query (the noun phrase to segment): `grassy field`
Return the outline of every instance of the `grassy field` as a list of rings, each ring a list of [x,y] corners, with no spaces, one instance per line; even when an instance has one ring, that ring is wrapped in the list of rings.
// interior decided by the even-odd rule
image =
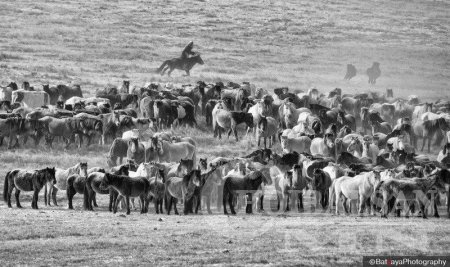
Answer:
[[[39,89],[43,83],[79,83],[87,95],[109,84],[119,85],[123,79],[131,79],[131,85],[140,86],[150,81],[192,83],[198,80],[213,81],[249,81],[269,90],[281,86],[305,90],[313,86],[324,92],[339,86],[346,93],[393,88],[396,96],[419,95],[421,100],[449,99],[450,78],[449,37],[450,19],[448,1],[388,0],[308,1],[301,0],[227,1],[200,0],[176,1],[163,0],[151,1],[19,1],[0,2],[0,83],[28,81]],[[75,211],[67,211],[64,193],[59,193],[61,207],[45,207],[42,200],[39,211],[30,210],[31,194],[22,195],[24,210],[6,208],[4,201],[0,203],[0,256],[2,265],[28,264],[33,265],[147,265],[151,264],[284,265],[359,265],[363,255],[385,254],[410,255],[448,254],[450,247],[449,221],[445,219],[394,219],[338,217],[324,213],[284,214],[272,213],[226,217],[216,210],[214,215],[189,216],[141,215],[136,212],[123,218],[123,212],[115,215],[106,212],[106,198],[99,197],[101,207],[95,212],[81,212],[81,196],[75,196]],[[80,161],[87,161],[90,166],[106,166],[107,147],[94,146],[89,149],[63,151],[60,147],[52,151],[27,148],[7,152],[5,147],[0,148],[0,178],[11,168],[40,168],[46,166],[68,167]],[[177,131],[182,135],[194,136],[199,144],[199,157],[237,156],[255,148],[255,143],[245,139],[239,142],[214,140],[211,133],[202,126],[198,129]],[[166,59],[178,56],[189,40],[194,40],[195,50],[201,52],[206,65],[194,67],[190,77],[183,77],[181,72],[174,72],[171,78],[158,76],[152,72]],[[368,85],[365,71],[374,61],[380,62],[382,74],[375,85]],[[358,75],[350,81],[343,81],[347,63],[353,63],[358,68]]]

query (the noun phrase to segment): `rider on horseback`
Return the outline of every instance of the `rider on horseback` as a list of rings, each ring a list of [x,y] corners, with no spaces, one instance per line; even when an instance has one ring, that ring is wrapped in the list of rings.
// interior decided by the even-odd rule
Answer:
[[[181,59],[185,59],[189,58],[190,55],[192,55],[192,56],[196,54],[196,53],[192,51],[193,46],[193,44],[194,46],[193,41],[190,41],[187,46],[186,46],[182,52],[181,57]]]

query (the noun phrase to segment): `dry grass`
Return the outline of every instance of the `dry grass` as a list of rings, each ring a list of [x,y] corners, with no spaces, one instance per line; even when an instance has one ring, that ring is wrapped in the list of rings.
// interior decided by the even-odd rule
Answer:
[[[138,87],[148,81],[192,83],[198,80],[215,81],[249,81],[268,89],[280,86],[288,86],[293,89],[306,89],[314,85],[323,91],[338,87],[349,93],[366,90],[382,91],[393,87],[396,95],[418,94],[422,100],[448,98],[449,79],[448,48],[449,42],[448,1],[367,1],[349,0],[297,1],[293,0],[227,1],[111,1],[97,0],[85,2],[20,0],[2,3],[0,8],[1,26],[0,82],[29,80],[34,87],[44,83],[80,83],[86,95],[108,84],[119,84],[122,79],[129,79]],[[99,196],[101,207],[95,212],[81,212],[81,197],[75,196],[75,211],[64,210],[67,204],[63,193],[59,194],[61,207],[42,207],[38,212],[30,209],[31,196],[25,192],[22,197],[25,210],[8,209],[0,202],[0,255],[3,265],[27,264],[38,265],[104,265],[118,263],[122,265],[216,264],[221,265],[267,264],[282,265],[358,265],[362,255],[385,254],[411,255],[416,254],[444,254],[450,246],[448,219],[393,219],[336,217],[321,213],[291,214],[287,216],[276,214],[227,217],[219,214],[195,216],[140,215],[134,212],[131,216],[123,217],[105,212],[106,198]],[[11,168],[40,168],[44,166],[69,167],[79,161],[88,161],[90,166],[105,166],[106,147],[94,146],[89,149],[64,151],[59,146],[54,151],[27,149],[0,152],[0,178]],[[199,157],[233,156],[242,155],[255,148],[247,139],[238,142],[214,140],[202,123],[199,129],[179,129],[177,134],[194,136],[199,144]],[[151,72],[165,59],[178,56],[183,46],[192,39],[207,64],[193,68],[192,77],[181,77],[181,72],[174,72],[174,78],[161,77]],[[368,85],[365,70],[374,60],[381,63],[382,75],[375,85]],[[359,75],[349,82],[343,80],[346,63],[356,64]]]

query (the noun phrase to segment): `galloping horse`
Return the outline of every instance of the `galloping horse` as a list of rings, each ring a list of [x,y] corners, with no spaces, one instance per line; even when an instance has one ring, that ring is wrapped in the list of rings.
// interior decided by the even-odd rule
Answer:
[[[199,53],[195,55],[189,58],[184,59],[180,58],[175,58],[168,60],[164,61],[162,65],[156,70],[156,73],[161,73],[159,74],[164,75],[165,71],[169,69],[168,74],[169,77],[170,75],[174,69],[184,70],[185,71],[187,76],[190,76],[190,71],[193,67],[197,63],[203,66],[204,62],[201,57]]]

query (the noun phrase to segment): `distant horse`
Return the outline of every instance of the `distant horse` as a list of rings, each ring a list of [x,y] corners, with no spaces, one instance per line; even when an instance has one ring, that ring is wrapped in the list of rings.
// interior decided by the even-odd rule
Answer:
[[[194,162],[196,162],[196,147],[191,144],[187,142],[171,143],[164,140],[158,140],[158,138],[152,137],[151,140],[151,147],[155,153],[157,157],[159,162],[177,162],[183,159],[190,159]]]
[[[44,169],[29,171],[20,169],[16,169],[8,172],[5,177],[3,192],[3,197],[9,208],[12,208],[11,201],[11,195],[14,188],[17,190],[15,192],[16,204],[18,208],[22,208],[19,201],[20,191],[34,191],[32,202],[32,209],[38,209],[38,197],[39,193],[43,186],[47,183],[54,184],[56,183],[55,174],[55,168],[46,168]]]
[[[117,197],[117,193],[114,189],[110,188],[102,189],[100,187],[101,182],[104,177],[105,172],[93,172],[89,173],[85,182],[85,185],[83,193],[84,201],[84,206],[83,204],[85,210],[93,210],[93,206],[97,207],[96,198],[96,194],[110,194],[109,211],[113,212],[113,207],[115,200]],[[129,172],[129,165],[121,165],[117,170],[112,173],[118,175],[123,175],[128,176]]]
[[[56,197],[58,190],[67,190],[67,181],[68,177],[74,174],[78,174],[83,176],[87,176],[87,163],[80,162],[73,166],[66,169],[55,168],[55,173],[56,185],[49,185],[48,195],[47,192],[47,183],[45,186],[44,193],[45,205],[51,205],[50,202],[52,199],[54,204],[56,207],[57,205]]]
[[[441,191],[445,191],[445,184],[442,175],[434,175],[427,178],[415,178],[404,180],[394,179],[390,179],[383,182],[379,183],[375,189],[375,193],[378,189],[381,193],[383,198],[383,204],[381,213],[381,217],[387,218],[387,214],[388,214],[392,205],[389,205],[389,201],[394,198],[398,201],[399,195],[403,195],[403,199],[399,199],[405,202],[408,209],[405,216],[409,216],[409,208],[412,201],[418,201],[420,205],[420,209],[423,217],[425,220],[427,217],[426,211],[430,203],[426,194],[432,187],[436,187]]]
[[[436,119],[423,121],[420,120],[415,123],[413,127],[415,136],[417,137],[419,136],[423,138],[423,141],[421,150],[422,152],[424,148],[427,140],[428,140],[428,152],[430,152],[431,140],[439,131],[447,131],[449,128],[449,126],[445,119],[446,118],[440,118]],[[417,138],[414,138],[414,143],[415,141],[414,147],[417,147]]]
[[[370,214],[371,212],[371,204],[370,206],[371,197],[374,191],[375,187],[380,181],[380,171],[373,171],[371,172],[363,173],[354,177],[344,176],[335,180],[334,184],[336,205],[336,214],[339,214],[339,205],[342,194],[344,198],[343,206],[346,213],[348,213],[346,203],[347,199],[360,201],[359,214],[362,215],[365,205],[368,204],[367,207]],[[332,203],[333,199],[330,199],[330,203]]]
[[[202,188],[201,189],[201,195],[200,197],[204,196],[206,199],[206,205],[208,214],[212,214],[212,212],[210,208],[211,200],[212,193],[214,189],[214,187],[216,187],[222,183],[222,178],[221,169],[219,168],[212,168],[212,169],[202,174],[201,175]],[[197,213],[198,209],[201,205],[201,203],[200,199],[197,199],[197,204],[195,208],[195,213]]]
[[[381,73],[380,66],[379,68],[380,64],[381,63],[375,62],[374,61],[372,67],[368,68],[366,72],[369,78],[368,81],[369,84],[375,84],[378,77],[380,77]]]
[[[223,202],[224,214],[227,215],[228,213],[226,206],[227,200],[232,214],[235,215],[236,211],[234,210],[233,201],[233,196],[238,192],[235,192],[241,190],[245,191],[249,198],[252,199],[252,194],[257,191],[262,183],[267,184],[268,182],[262,172],[258,171],[254,171],[243,178],[230,176],[226,178],[224,182],[223,193]],[[247,213],[251,213],[251,204],[248,204],[246,210]]]
[[[164,61],[162,65],[156,70],[156,73],[161,73],[159,74],[164,75],[165,71],[169,70],[168,72],[168,76],[171,76],[170,75],[174,69],[184,70],[185,71],[187,76],[190,76],[190,71],[194,66],[197,63],[203,66],[204,62],[201,57],[199,53],[195,55],[189,58],[184,59],[180,58],[175,58],[168,60]]]
[[[328,173],[323,171],[322,169],[316,168],[315,170],[314,168],[314,173],[312,181],[311,180],[312,190],[316,190],[316,207],[318,207],[319,201],[322,206],[323,209],[327,209],[326,208],[329,203],[329,187],[331,186],[332,182],[329,174]]]
[[[173,204],[175,214],[179,214],[176,206],[178,199],[182,199],[184,204],[184,214],[186,215],[188,212],[188,202],[192,197],[196,188],[200,186],[201,179],[201,175],[200,170],[193,170],[182,178],[178,177],[174,177],[168,178],[165,184],[165,204],[168,216],[169,215]]]
[[[148,209],[146,205],[150,187],[150,182],[145,178],[141,177],[137,177],[133,178],[131,177],[106,173],[102,179],[99,187],[103,190],[111,186],[119,195],[114,203],[114,207],[113,212],[116,213],[118,204],[124,197],[126,199],[127,215],[131,214],[130,213],[130,197],[139,197],[141,206],[141,213],[146,213]]]

